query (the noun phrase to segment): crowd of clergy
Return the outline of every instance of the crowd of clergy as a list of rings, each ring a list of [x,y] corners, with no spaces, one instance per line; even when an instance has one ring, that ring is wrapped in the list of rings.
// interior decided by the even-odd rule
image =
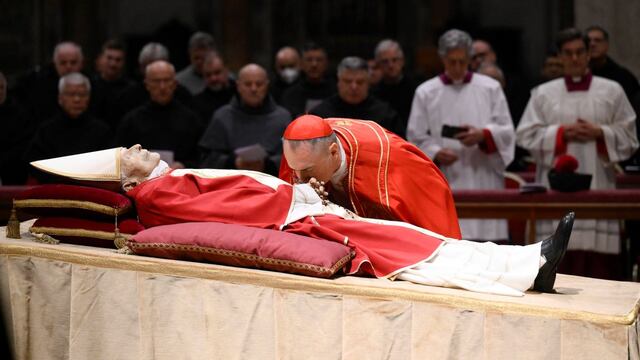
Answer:
[[[173,67],[168,49],[160,43],[147,43],[138,54],[138,79],[128,78],[125,73],[126,47],[116,39],[106,40],[95,62],[95,73],[85,72],[88,63],[79,44],[67,41],[56,44],[51,63],[16,78],[15,86],[8,88],[6,78],[0,71],[0,116],[4,129],[0,134],[0,179],[3,186],[50,181],[27,167],[30,161],[140,143],[148,149],[159,151],[171,167],[248,169],[278,175],[282,151],[282,134],[289,123],[302,114],[372,120],[414,144],[438,164],[452,189],[498,189],[504,187],[504,171],[509,167],[535,169],[537,181],[544,182],[556,156],[567,153],[577,158],[580,172],[593,174],[592,189],[615,189],[615,170],[633,169],[638,145],[636,114],[640,100],[640,86],[633,74],[608,56],[609,35],[605,29],[594,25],[585,30],[567,29],[558,34],[555,49],[547,54],[541,72],[542,81],[533,88],[523,114],[514,119],[508,80],[501,70],[499,57],[487,41],[472,38],[467,32],[451,29],[439,38],[438,49],[445,71],[431,79],[421,79],[407,72],[402,44],[390,39],[381,40],[372,51],[372,59],[350,56],[336,60],[337,72],[329,72],[329,49],[311,41],[299,49],[286,45],[275,54],[273,71],[252,62],[232,73],[225,64],[224,56],[209,33],[195,32],[186,45],[191,64],[182,70]],[[583,240],[569,243],[576,249],[616,255],[620,253],[619,229],[616,221],[577,221],[573,231]],[[463,239],[499,241],[508,237],[506,220],[460,220]]]

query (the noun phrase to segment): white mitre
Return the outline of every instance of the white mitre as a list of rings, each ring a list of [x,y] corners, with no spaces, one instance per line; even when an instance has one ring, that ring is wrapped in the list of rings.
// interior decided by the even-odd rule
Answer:
[[[110,149],[79,154],[31,162],[32,166],[45,172],[82,182],[90,182],[92,186],[107,187],[119,187],[121,179],[120,166],[122,146]]]

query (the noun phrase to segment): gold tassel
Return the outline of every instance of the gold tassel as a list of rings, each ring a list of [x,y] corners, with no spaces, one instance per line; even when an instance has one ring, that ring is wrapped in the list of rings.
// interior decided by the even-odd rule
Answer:
[[[13,208],[12,208],[10,217],[7,224],[6,231],[6,236],[9,238],[17,239],[21,239],[20,228],[20,223],[17,217],[16,211],[15,207]]]
[[[126,247],[126,238],[120,234],[119,230],[116,226],[114,233],[115,234],[114,239],[114,243],[117,249],[121,249],[125,247]]]

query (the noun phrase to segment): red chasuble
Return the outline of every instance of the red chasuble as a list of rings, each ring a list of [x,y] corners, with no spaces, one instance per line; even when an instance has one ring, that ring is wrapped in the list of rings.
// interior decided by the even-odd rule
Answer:
[[[293,186],[284,183],[275,187],[266,185],[249,176],[241,175],[224,176],[212,178],[198,176],[196,169],[194,172],[178,176],[169,174],[142,183],[126,194],[135,200],[140,221],[147,227],[194,221],[211,221],[278,230],[285,224],[293,203]],[[334,215],[309,216],[284,226],[283,230],[306,236],[347,244],[357,254],[348,267],[348,274],[360,273],[380,277],[389,277],[404,269],[428,259],[443,242],[441,239],[402,225],[384,225],[355,220],[347,220]]]
[[[207,221],[238,224],[262,228],[279,230],[285,222],[292,204],[292,187],[286,184],[279,186],[277,190],[261,183],[250,177],[241,175],[210,178],[189,174],[178,176],[169,174],[143,182],[126,194],[135,200],[139,219],[147,227],[187,222],[203,222]]]
[[[416,147],[372,121],[332,118],[326,120],[337,134],[346,154],[348,171],[343,184],[348,197],[348,204],[341,204],[363,217],[402,221],[427,229],[451,238],[460,239],[461,236],[453,196],[444,176],[433,162],[421,151]],[[294,182],[294,175],[283,154],[280,170],[280,178],[290,183]]]

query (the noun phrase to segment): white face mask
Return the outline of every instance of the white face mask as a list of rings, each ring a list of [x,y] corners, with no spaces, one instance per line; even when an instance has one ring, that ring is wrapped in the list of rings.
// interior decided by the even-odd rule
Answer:
[[[300,72],[298,69],[289,67],[284,69],[280,72],[280,75],[284,82],[288,83],[289,84],[293,83],[298,77]]]
[[[169,168],[168,164],[164,161],[160,160],[158,164],[153,170],[149,176],[148,179],[152,179],[156,177],[158,177],[164,174]]]

